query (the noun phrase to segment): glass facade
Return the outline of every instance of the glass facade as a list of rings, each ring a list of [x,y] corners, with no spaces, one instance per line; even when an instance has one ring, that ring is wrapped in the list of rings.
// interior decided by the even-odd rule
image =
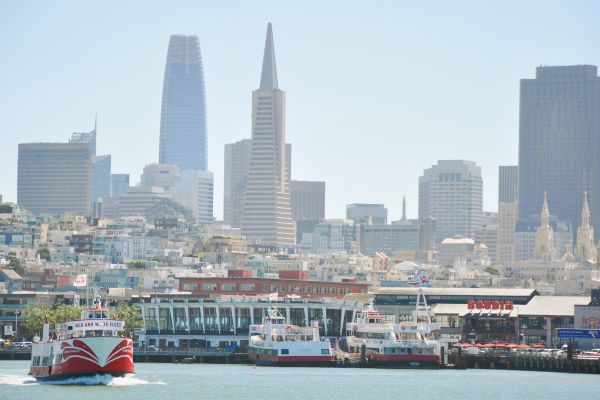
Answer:
[[[597,67],[589,65],[538,67],[536,71],[536,79],[521,79],[520,96],[519,163],[519,218],[528,218],[532,215],[538,215],[543,202],[544,192],[548,191],[548,205],[551,213],[560,219],[570,221],[574,233],[579,225],[584,191],[589,191],[588,195],[593,225],[600,227],[600,79],[597,74]]]
[[[207,136],[204,74],[198,38],[194,36],[173,35],[170,39],[164,78],[161,119],[159,162],[163,164],[176,164],[180,170],[198,170],[205,171],[207,167]]]

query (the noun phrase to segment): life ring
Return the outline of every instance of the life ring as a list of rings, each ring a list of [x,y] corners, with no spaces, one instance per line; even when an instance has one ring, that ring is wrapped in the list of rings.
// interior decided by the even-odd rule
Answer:
[[[352,330],[355,334],[357,332],[358,328],[357,326],[353,326]]]
[[[257,328],[256,326],[252,326],[251,328],[254,332],[255,330],[256,332]]]

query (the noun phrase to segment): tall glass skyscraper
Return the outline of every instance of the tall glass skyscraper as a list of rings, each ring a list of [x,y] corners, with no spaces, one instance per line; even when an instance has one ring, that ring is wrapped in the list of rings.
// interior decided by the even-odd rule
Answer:
[[[596,227],[600,226],[600,79],[597,73],[597,67],[590,65],[539,67],[536,70],[536,79],[521,79],[520,96],[519,158],[519,215],[522,220],[538,214],[546,192],[550,211],[560,219],[570,221],[574,232],[581,221],[580,214],[583,201],[583,193],[587,190],[592,219],[592,224]],[[565,249],[558,249],[561,253]]]
[[[159,160],[160,164],[176,164],[180,170],[207,170],[207,136],[205,90],[203,67],[198,37],[194,36],[174,35],[170,39],[164,78],[161,117]]]

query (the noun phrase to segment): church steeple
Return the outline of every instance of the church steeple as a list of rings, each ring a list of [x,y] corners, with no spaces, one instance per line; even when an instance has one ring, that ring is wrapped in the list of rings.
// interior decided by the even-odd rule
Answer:
[[[278,88],[278,83],[273,36],[271,23],[268,23],[263,60],[260,88],[262,90],[270,90]]]
[[[584,192],[584,197],[581,215],[581,223],[577,231],[577,240],[575,252],[575,255],[578,260],[583,261],[590,260],[595,263],[597,260],[597,251],[595,246],[594,231],[590,223],[590,219],[591,215],[588,203],[587,192]]]
[[[536,256],[544,260],[549,261],[556,259],[556,250],[553,237],[553,230],[550,224],[550,215],[547,200],[547,192],[544,192],[544,201],[541,214],[540,226],[539,227],[536,234]]]
[[[541,220],[540,225],[543,226],[549,225],[549,216],[550,218],[549,210],[547,202],[547,192],[544,192],[544,199],[542,211],[541,216]]]

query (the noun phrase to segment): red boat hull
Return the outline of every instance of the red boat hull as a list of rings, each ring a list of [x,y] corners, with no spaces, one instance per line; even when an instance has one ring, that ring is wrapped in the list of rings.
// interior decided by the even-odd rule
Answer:
[[[58,380],[67,378],[102,374],[116,376],[122,376],[130,373],[134,373],[132,340],[121,338],[93,338],[89,339],[78,339],[45,344],[48,347],[38,352],[33,348],[32,355],[40,354],[41,359],[47,358],[51,360],[53,355],[60,354],[60,362],[50,365],[32,365],[29,374],[39,380]]]

